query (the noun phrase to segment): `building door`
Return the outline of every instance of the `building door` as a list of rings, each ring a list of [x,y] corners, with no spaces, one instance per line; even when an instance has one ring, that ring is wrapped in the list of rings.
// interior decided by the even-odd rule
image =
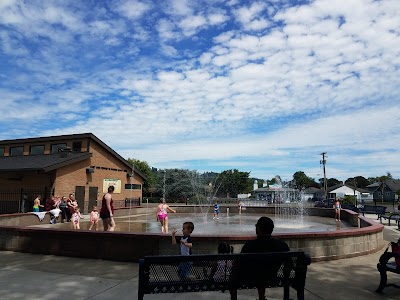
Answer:
[[[75,189],[75,198],[81,211],[81,213],[84,213],[84,208],[85,190],[85,186],[76,186]]]
[[[98,191],[98,187],[89,187],[89,201],[88,212],[90,212],[92,210],[93,206],[97,206]],[[100,209],[99,210],[100,212]]]

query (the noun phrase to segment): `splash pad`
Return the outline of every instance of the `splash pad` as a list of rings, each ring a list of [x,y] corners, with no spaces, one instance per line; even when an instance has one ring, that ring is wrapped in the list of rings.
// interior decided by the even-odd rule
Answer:
[[[0,250],[94,258],[122,261],[136,261],[140,258],[149,255],[163,255],[178,254],[179,250],[171,245],[171,236],[159,233],[160,228],[155,219],[155,208],[147,208],[119,209],[115,211],[117,227],[127,220],[141,216],[133,226],[143,227],[144,222],[140,222],[140,218],[148,218],[156,232],[132,232],[122,231],[118,232],[88,231],[83,222],[81,230],[74,230],[56,225],[49,224],[50,218],[48,213],[43,221],[39,222],[37,217],[31,213],[7,215],[0,215]],[[384,226],[348,210],[342,210],[342,224],[338,226],[333,218],[333,210],[324,208],[303,208],[307,215],[312,218],[316,217],[325,219],[327,224],[332,230],[315,231],[294,229],[284,232],[274,231],[274,236],[284,240],[292,250],[304,251],[310,255],[313,261],[332,260],[369,254],[380,250],[384,247],[383,232]],[[216,253],[219,242],[229,242],[234,248],[234,252],[238,253],[245,242],[255,238],[254,223],[259,217],[264,215],[271,216],[275,215],[275,207],[247,207],[243,220],[248,218],[249,232],[233,234],[228,231],[201,234],[196,225],[193,235],[195,242],[194,253],[199,254]],[[181,228],[181,221],[200,209],[195,206],[172,206],[182,213],[183,219],[177,219],[179,222],[178,233]],[[233,216],[238,214],[238,207],[230,207],[230,219],[235,220]],[[218,227],[220,223],[211,223]],[[223,222],[222,215],[219,221]]]

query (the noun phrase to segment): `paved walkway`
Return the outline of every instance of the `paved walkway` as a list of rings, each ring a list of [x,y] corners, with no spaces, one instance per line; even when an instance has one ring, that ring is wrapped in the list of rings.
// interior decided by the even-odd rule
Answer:
[[[5,251],[0,252],[0,299],[39,299],[43,300],[58,299],[74,300],[93,299],[108,299],[128,300],[137,299],[138,275],[138,263],[126,263],[44,255],[37,255]],[[400,290],[393,288],[386,288],[383,296],[374,292],[379,283],[379,274],[376,267],[379,257],[383,251],[374,254],[348,259],[327,262],[311,263],[307,275],[305,299],[309,300],[332,299],[336,300],[343,299],[359,300],[372,299],[391,300],[400,299]],[[215,300],[229,299],[229,293],[213,292],[205,293],[150,295],[145,295],[145,299],[162,300],[172,299],[177,300],[189,299],[194,300],[206,299]],[[397,227],[392,225],[389,229],[387,225],[384,232],[384,238],[388,241],[396,241],[400,235]],[[257,299],[256,289],[247,291],[239,291],[239,300]],[[266,290],[268,299],[282,299],[282,288]],[[400,283],[400,277],[390,273],[387,281]],[[295,299],[295,292],[291,290],[291,297]]]

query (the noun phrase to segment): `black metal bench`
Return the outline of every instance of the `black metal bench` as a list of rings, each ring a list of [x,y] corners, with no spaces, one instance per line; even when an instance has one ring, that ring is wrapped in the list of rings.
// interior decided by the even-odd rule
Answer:
[[[377,268],[380,273],[380,283],[378,288],[375,292],[381,293],[385,287],[393,287],[400,288],[400,286],[396,284],[388,284],[387,281],[387,272],[391,272],[393,273],[400,274],[400,267],[397,267],[397,265],[395,261],[388,262],[392,258],[399,258],[400,260],[400,254],[395,253],[391,252],[386,252],[381,255],[381,256],[377,265]]]
[[[261,285],[267,287],[284,287],[284,299],[289,299],[289,286],[297,290],[297,299],[303,300],[307,268],[311,261],[309,256],[303,252],[275,252],[273,253],[241,254],[229,254],[178,256],[149,256],[139,260],[139,278],[138,299],[143,300],[145,294],[198,292],[209,291],[227,291],[241,289],[251,289]]]
[[[380,219],[382,224],[382,219],[388,220],[388,224],[389,226],[391,225],[391,221],[395,221],[397,223],[398,227],[399,230],[400,228],[400,221],[399,223],[400,218],[400,214],[398,213],[388,213],[381,215],[381,217]]]
[[[361,214],[362,212],[363,217],[365,213],[376,214],[377,216],[377,220],[381,218],[381,216],[385,214],[386,212],[387,207],[385,206],[366,205],[365,205],[364,206],[364,207],[360,209]]]
[[[359,211],[359,209],[353,204],[341,204],[341,208],[344,209],[352,210],[353,211],[358,213]]]

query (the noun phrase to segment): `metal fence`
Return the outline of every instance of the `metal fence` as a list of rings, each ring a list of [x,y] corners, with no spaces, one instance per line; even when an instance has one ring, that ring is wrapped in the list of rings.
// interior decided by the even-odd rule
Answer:
[[[125,207],[138,206],[140,206],[141,202],[140,204],[140,200],[141,198],[139,197],[137,198],[125,198],[124,202]]]
[[[35,198],[39,195],[41,195],[41,204],[44,204],[45,200],[49,195],[50,189],[45,187],[33,188],[6,188],[2,187],[0,190],[0,214],[8,214],[15,213],[33,211],[33,202]]]

